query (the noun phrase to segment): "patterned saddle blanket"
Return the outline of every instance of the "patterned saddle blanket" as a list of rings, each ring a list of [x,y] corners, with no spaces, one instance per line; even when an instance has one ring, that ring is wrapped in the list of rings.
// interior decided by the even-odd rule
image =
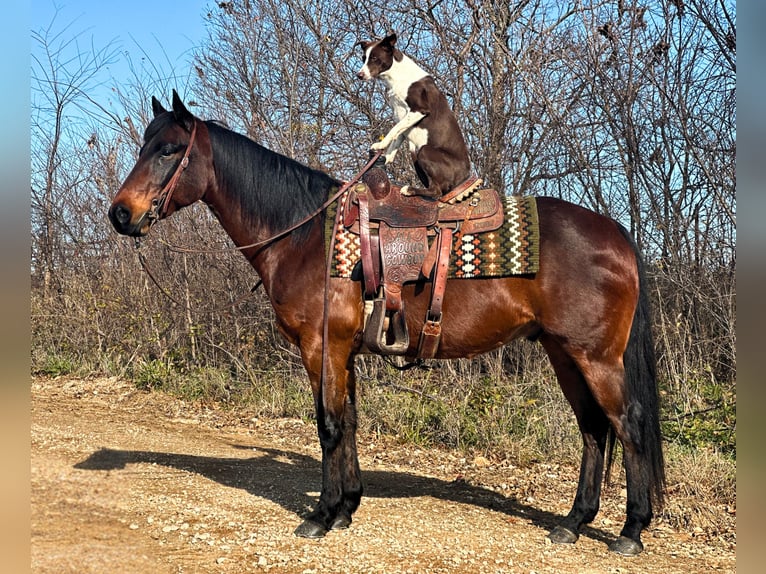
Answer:
[[[455,234],[448,274],[448,278],[489,278],[533,274],[539,271],[539,230],[536,201],[534,197],[505,196],[503,208],[503,224],[497,229],[488,232]],[[331,271],[333,277],[343,277],[350,278],[361,257],[360,236],[342,222],[337,228]],[[328,208],[325,226],[325,245],[329,246],[335,218],[343,216],[348,201],[352,201],[352,191],[350,190]]]

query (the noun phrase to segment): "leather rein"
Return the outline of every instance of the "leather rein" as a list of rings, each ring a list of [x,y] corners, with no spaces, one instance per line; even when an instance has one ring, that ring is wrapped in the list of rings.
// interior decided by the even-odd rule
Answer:
[[[382,150],[372,153],[366,165],[352,178],[341,186],[337,191],[318,208],[292,226],[263,240],[246,245],[230,248],[211,250],[188,249],[165,245],[176,252],[197,253],[224,252],[234,250],[241,250],[264,246],[294,231],[321,213],[337,200],[370,169],[382,154]],[[323,399],[326,395],[323,387],[327,382],[329,355],[329,301],[331,266],[339,218],[335,217],[326,264],[323,302],[322,341],[322,359],[320,377],[321,392]],[[197,133],[197,121],[195,117],[189,141],[184,154],[175,171],[156,199],[152,203],[152,210],[147,214],[152,223],[166,216],[169,203],[182,174],[189,164],[189,159]],[[165,296],[177,305],[179,304],[159,283],[151,272],[143,254],[139,251],[139,261],[153,282]],[[259,286],[260,282],[237,301],[239,302],[251,294]],[[136,238],[136,248],[140,248],[140,240]]]
[[[294,231],[321,213],[347,191],[375,162],[382,155],[382,151],[376,151],[370,158],[367,164],[350,180],[346,182],[327,200],[319,207],[307,216],[288,228],[263,240],[246,245],[215,249],[191,249],[176,246],[160,241],[173,252],[202,254],[219,253],[241,250],[264,246]],[[157,198],[152,201],[152,207],[147,216],[152,224],[166,216],[169,203],[182,174],[189,164],[191,151],[195,142],[197,130],[197,121],[195,117],[189,142],[182,158],[170,179],[161,191]],[[135,237],[135,245],[141,266],[158,289],[171,301],[178,306],[181,305],[158,281],[149,266],[145,256],[141,250],[141,237]],[[256,285],[234,303],[239,303],[256,290],[262,281],[258,281]],[[329,257],[332,257],[336,228],[334,228]]]
[[[359,181],[361,177],[375,162],[382,155],[382,151],[376,151],[370,158],[366,165],[351,179],[343,184],[336,192],[314,211],[290,227],[263,240],[245,245],[214,249],[195,249],[176,246],[160,241],[171,250],[180,253],[195,253],[200,254],[221,253],[231,251],[241,251],[247,249],[264,246],[291,233],[327,209],[330,205],[336,201],[354,184]],[[152,201],[152,209],[147,216],[153,222],[166,217],[168,205],[177,184],[183,172],[189,164],[189,158],[195,139],[197,127],[197,121],[195,118],[189,143],[182,159],[171,178],[160,193],[157,199]]]

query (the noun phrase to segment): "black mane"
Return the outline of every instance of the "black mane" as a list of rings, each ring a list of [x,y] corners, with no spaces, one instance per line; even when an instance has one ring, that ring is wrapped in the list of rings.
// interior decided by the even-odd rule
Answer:
[[[328,175],[268,149],[244,136],[223,127],[216,122],[206,121],[210,137],[218,187],[239,201],[243,212],[251,224],[266,227],[274,233],[287,229],[318,208],[327,199],[332,188],[339,186],[339,182]],[[304,237],[311,226],[305,225],[295,232],[298,238]]]

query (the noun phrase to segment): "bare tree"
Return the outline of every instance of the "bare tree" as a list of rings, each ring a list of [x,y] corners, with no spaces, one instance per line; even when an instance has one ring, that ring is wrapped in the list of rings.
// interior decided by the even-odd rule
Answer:
[[[210,14],[210,48],[200,55],[198,73],[200,98],[265,145],[341,176],[353,171],[370,143],[391,124],[379,86],[354,81],[359,62],[354,42],[397,30],[402,49],[436,77],[456,112],[467,139],[476,172],[506,194],[557,195],[614,217],[630,228],[651,266],[662,316],[665,365],[697,363],[697,371],[708,369],[721,381],[733,381],[734,361],[735,171],[736,142],[735,111],[736,39],[733,3],[667,0],[651,3],[628,0],[581,3],[533,0],[510,4],[483,0],[447,0],[425,3],[408,0],[333,3],[254,0],[229,2]],[[393,177],[405,181],[414,178],[404,153],[389,169]],[[694,343],[673,345],[680,338]]]
[[[486,0],[371,0],[362,4],[348,0],[233,0],[212,4],[207,15],[208,38],[197,51],[185,98],[199,116],[220,120],[266,146],[342,178],[350,176],[366,159],[370,143],[389,129],[392,121],[380,86],[355,79],[362,60],[355,42],[397,31],[402,49],[435,76],[454,109],[469,145],[475,172],[505,194],[556,195],[613,217],[629,227],[640,244],[654,281],[660,358],[667,387],[690,412],[703,400],[693,386],[705,378],[733,392],[735,378],[736,154],[736,9],[730,0],[597,1],[529,0],[513,3]],[[52,304],[34,306],[35,348],[92,351],[126,365],[157,361],[185,368],[206,365],[229,370],[250,381],[269,367],[289,373],[299,362],[272,329],[269,306],[259,293],[247,295],[256,279],[238,252],[178,255],[167,244],[224,248],[231,246],[212,216],[200,207],[182,211],[155,227],[141,249],[160,288],[141,269],[133,244],[115,238],[105,219],[106,205],[136,156],[150,115],[150,96],[167,97],[176,77],[153,66],[113,91],[119,115],[87,99],[98,70],[114,55],[110,50],[80,50],[72,61],[63,56],[77,42],[50,26],[32,36],[40,48],[33,63],[33,297],[62,292]],[[507,350],[458,372],[515,371],[516,353]],[[399,154],[389,173],[404,183],[415,178],[407,154]]]
[[[69,219],[73,214],[66,202],[67,197],[77,193],[87,170],[87,161],[82,161],[82,150],[94,143],[91,139],[82,139],[81,125],[76,125],[78,114],[86,107],[95,103],[88,95],[101,70],[114,59],[115,53],[111,45],[98,49],[81,47],[82,35],[69,36],[70,26],[57,31],[55,18],[47,27],[32,33],[32,40],[36,46],[32,58],[32,197],[33,267],[47,297],[56,282],[55,276],[63,253],[64,237],[75,238],[69,225]]]

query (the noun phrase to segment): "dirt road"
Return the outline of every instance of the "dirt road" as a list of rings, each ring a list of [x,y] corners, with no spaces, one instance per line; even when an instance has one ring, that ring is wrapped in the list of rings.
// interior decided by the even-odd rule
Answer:
[[[736,572],[734,537],[712,537],[673,530],[659,519],[644,536],[645,550],[637,559],[611,555],[605,546],[619,532],[623,518],[619,484],[606,494],[600,515],[574,546],[551,545],[544,536],[559,516],[567,511],[576,487],[577,469],[541,463],[527,469],[478,456],[467,460],[460,453],[425,450],[360,436],[360,458],[367,491],[350,530],[336,531],[319,541],[296,538],[292,532],[317,499],[320,481],[319,450],[313,426],[294,419],[250,419],[188,404],[157,394],[146,394],[116,379],[32,380],[31,474],[32,478],[32,566],[35,573],[171,573],[314,572],[517,573],[668,573]]]

